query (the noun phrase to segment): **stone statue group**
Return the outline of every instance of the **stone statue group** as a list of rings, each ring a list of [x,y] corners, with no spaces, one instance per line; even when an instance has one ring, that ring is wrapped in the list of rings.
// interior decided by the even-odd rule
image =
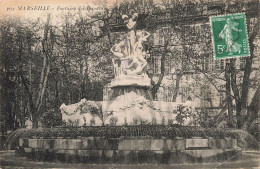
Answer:
[[[147,54],[143,46],[143,42],[147,41],[147,39],[150,35],[151,34],[143,30],[136,30],[136,27],[138,15],[137,13],[134,13],[132,17],[133,18],[130,18],[126,15],[122,15],[122,18],[127,27],[129,31],[126,36],[126,37],[122,39],[119,43],[114,45],[111,49],[111,51],[114,55],[113,59],[112,60],[114,67],[114,73],[116,77],[122,75],[140,75],[145,74],[147,65],[147,60],[146,62],[145,58]]]

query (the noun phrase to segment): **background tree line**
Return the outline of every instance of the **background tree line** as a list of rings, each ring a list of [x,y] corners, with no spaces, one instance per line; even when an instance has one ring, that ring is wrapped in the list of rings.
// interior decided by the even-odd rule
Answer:
[[[38,122],[46,113],[51,112],[51,116],[59,118],[59,108],[62,103],[71,104],[77,102],[83,98],[90,100],[102,100],[103,94],[103,87],[112,76],[112,71],[109,56],[105,56],[104,53],[108,53],[109,49],[106,45],[107,41],[95,35],[92,18],[88,19],[81,17],[80,13],[67,13],[59,16],[59,25],[55,24],[54,17],[49,14],[44,19],[32,20],[27,21],[22,18],[5,17],[1,21],[1,60],[2,112],[1,114],[5,120],[6,129],[11,129],[18,126],[17,121],[23,126],[26,119],[31,119],[34,127],[37,127]]]

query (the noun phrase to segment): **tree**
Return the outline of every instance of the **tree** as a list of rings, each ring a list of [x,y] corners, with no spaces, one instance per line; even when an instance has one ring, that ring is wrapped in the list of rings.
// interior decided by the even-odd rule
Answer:
[[[208,79],[211,85],[220,93],[225,93],[226,96],[225,103],[220,114],[223,114],[227,109],[229,116],[229,126],[234,126],[232,103],[234,99],[236,103],[235,107],[236,111],[237,127],[241,128],[243,124],[243,117],[241,113],[247,109],[248,91],[254,81],[254,77],[250,78],[250,74],[252,73],[252,65],[254,56],[255,42],[259,26],[258,22],[259,14],[259,4],[257,1],[249,3],[245,2],[238,2],[235,4],[230,3],[224,4],[220,2],[209,4],[203,1],[199,3],[186,2],[178,3],[174,1],[162,1],[161,6],[164,11],[171,10],[171,16],[172,18],[171,23],[175,23],[169,26],[176,30],[174,30],[180,42],[180,45],[183,52],[181,62],[184,63],[176,76],[176,88],[174,88],[173,101],[175,100],[178,92],[178,85],[180,82],[181,76],[189,70],[186,65],[191,65],[197,71],[202,73],[206,79]],[[245,59],[245,67],[241,70],[237,69],[236,64],[236,59],[226,59],[226,63],[225,70],[214,73],[204,68],[201,61],[206,57],[206,59],[213,53],[210,38],[209,26],[199,31],[195,30],[196,24],[200,24],[209,25],[209,16],[216,13],[223,14],[235,13],[237,11],[244,11],[247,13],[247,17],[249,33],[249,43],[251,56]],[[221,89],[219,81],[225,82],[225,90]],[[164,74],[164,65],[161,66],[162,74]],[[206,10],[203,6],[207,4],[209,6]],[[165,58],[162,57],[162,64],[163,64]],[[166,37],[170,40],[170,35]],[[208,55],[205,51],[209,50]],[[196,49],[205,49],[200,51]],[[189,10],[185,8],[189,6]],[[177,21],[181,18],[181,22]],[[159,74],[159,78],[163,76]],[[163,15],[162,10],[160,15]]]
[[[20,76],[26,92],[27,92],[30,107],[32,116],[33,127],[38,127],[38,120],[40,113],[40,109],[42,108],[42,104],[45,92],[48,79],[48,76],[50,72],[50,57],[52,56],[53,46],[53,35],[50,26],[50,13],[47,17],[47,20],[44,26],[44,33],[43,38],[41,41],[43,57],[43,61],[42,66],[40,78],[39,82],[38,93],[36,97],[36,101],[35,102],[33,97],[33,93],[32,89],[31,91],[29,86],[28,81],[25,76],[22,72],[23,68],[22,64],[20,64],[19,68],[20,72]],[[21,41],[19,44],[19,52],[18,56],[20,61],[22,63],[22,51],[23,46]],[[31,46],[28,45],[28,53],[30,56],[31,52]],[[28,39],[28,43],[30,43],[30,39]]]
[[[20,19],[7,17],[1,20],[1,23],[3,23],[3,27],[1,30],[1,34],[5,36],[2,39],[2,50],[1,50],[3,65],[1,71],[4,75],[6,84],[8,85],[10,80],[14,82],[15,86],[11,86],[10,91],[15,92],[12,94],[8,93],[8,97],[13,96],[12,102],[9,98],[4,98],[4,105],[9,106],[7,105],[14,104],[15,111],[10,109],[2,112],[5,112],[7,116],[13,114],[13,118],[10,124],[20,121],[20,125],[24,125],[25,117],[38,113],[31,110],[29,114],[27,107],[28,103],[32,103],[32,107],[34,106],[32,102],[32,94],[33,88],[35,84],[31,82],[34,75],[37,80],[37,73],[32,75],[32,68],[38,63],[32,64],[33,59],[32,55],[39,55],[38,48],[35,42],[40,38],[36,33],[38,28],[36,27],[37,22],[32,22],[30,21],[23,23]],[[9,87],[4,85],[3,89],[4,91]],[[34,52],[30,49],[34,47],[36,49]],[[38,103],[40,102],[42,98],[39,98]],[[39,94],[39,95],[43,92],[40,92]]]

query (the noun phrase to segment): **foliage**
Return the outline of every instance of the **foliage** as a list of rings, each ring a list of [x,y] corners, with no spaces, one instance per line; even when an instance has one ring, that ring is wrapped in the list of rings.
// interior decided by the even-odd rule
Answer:
[[[74,120],[70,119],[69,118],[68,122],[64,122],[65,126],[67,126],[74,127],[79,126],[79,122],[80,124],[79,119]]]
[[[177,114],[176,117],[177,124],[184,125],[194,126],[198,126],[199,124],[199,117],[197,112],[193,106],[185,105],[179,104],[181,105],[178,105],[176,110],[173,111],[174,114]]]
[[[67,127],[48,129],[49,128],[37,129],[32,129],[22,130],[23,134],[18,137],[25,138],[40,138],[38,137],[47,138],[55,138],[59,137],[66,138],[95,137],[116,138],[132,136],[136,137],[143,136],[149,136],[155,138],[159,138],[164,137],[168,138],[183,137],[187,138],[194,137],[204,137],[223,138],[228,137],[235,138],[231,130],[227,130],[223,131],[222,129],[212,128],[208,128],[192,127],[184,126],[152,125],[138,125],[134,126],[90,126],[78,128],[79,127]]]
[[[95,119],[93,117],[90,121],[90,126],[96,125],[95,124]]]
[[[161,123],[161,125],[165,125],[166,121],[165,122],[165,117],[163,116]]]
[[[154,118],[152,120],[152,125],[157,125],[157,120],[158,119]]]
[[[55,109],[51,109],[43,113],[42,118],[41,116],[41,120],[40,120],[44,127],[48,127],[48,128],[50,127],[61,126],[61,113],[55,111]]]
[[[259,150],[259,145],[255,138],[247,132],[242,130],[234,130],[236,129],[232,130],[232,132],[237,139],[238,141],[238,146],[241,147],[242,150]]]
[[[216,111],[217,110],[213,111],[205,110],[206,109],[202,109],[198,111],[199,121],[200,126],[205,127],[217,127],[217,122],[215,117]]]
[[[118,118],[116,117],[111,117],[109,120],[111,126],[116,126],[117,121],[118,123]]]
[[[173,119],[168,119],[168,125],[171,126],[173,125]]]
[[[140,123],[140,125],[148,125],[150,123],[146,120],[142,120],[141,118]]]
[[[128,125],[126,117],[124,119],[124,126],[127,126]]]
[[[94,23],[90,22],[92,19],[87,17],[83,18],[82,16],[70,13],[56,15],[59,24],[54,23],[50,15],[45,18],[39,18],[33,21],[21,18],[7,17],[1,18],[1,47],[1,79],[3,98],[2,111],[6,113],[4,117],[5,125],[5,130],[15,128],[14,123],[19,123],[20,127],[24,126],[24,118],[31,118],[35,127],[37,127],[38,121],[42,118],[46,119],[54,109],[58,114],[61,103],[73,103],[77,102],[84,97],[90,100],[102,100],[103,94],[103,87],[112,77],[112,69],[109,57],[102,55],[109,50],[105,40],[96,40],[92,28]]]

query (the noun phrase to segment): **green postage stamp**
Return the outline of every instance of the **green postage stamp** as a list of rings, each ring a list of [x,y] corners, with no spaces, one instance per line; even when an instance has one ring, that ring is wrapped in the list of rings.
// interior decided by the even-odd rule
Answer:
[[[214,16],[210,18],[211,27],[212,31],[212,36],[213,44],[215,59],[234,58],[234,57],[249,56],[249,48],[247,35],[246,18],[244,12],[239,14],[224,15],[218,16]]]

